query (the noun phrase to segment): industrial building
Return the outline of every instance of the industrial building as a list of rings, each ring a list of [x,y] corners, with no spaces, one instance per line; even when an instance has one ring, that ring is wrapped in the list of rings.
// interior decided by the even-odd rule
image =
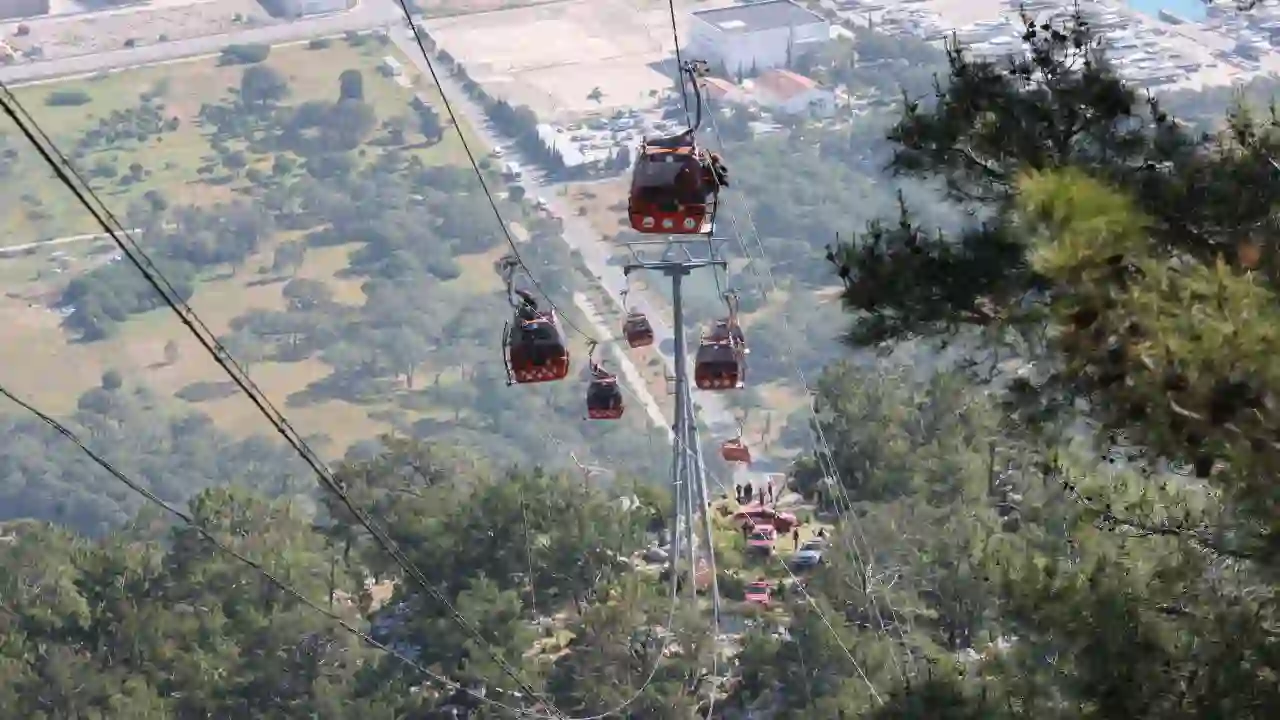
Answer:
[[[0,20],[6,20],[47,15],[50,11],[50,0],[0,0]]]
[[[708,61],[713,67],[721,65],[731,73],[736,74],[786,67],[792,59],[821,48],[831,38],[831,25],[825,18],[789,0],[767,0],[759,2],[693,12],[688,47],[691,56]]]

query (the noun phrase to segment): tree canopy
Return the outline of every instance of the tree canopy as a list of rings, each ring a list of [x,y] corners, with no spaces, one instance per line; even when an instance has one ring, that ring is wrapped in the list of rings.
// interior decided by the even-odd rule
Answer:
[[[949,198],[972,211],[974,222],[959,231],[937,231],[916,220],[910,203],[831,253],[853,323],[846,339],[853,348],[893,348],[907,343],[949,352],[950,366],[977,402],[998,412],[993,423],[963,441],[992,447],[986,499],[1001,521],[992,529],[955,529],[951,539],[988,537],[967,546],[971,597],[964,608],[967,638],[976,630],[1009,642],[983,654],[964,681],[911,685],[894,703],[917,712],[966,697],[1002,714],[1138,717],[1266,716],[1280,706],[1275,687],[1277,497],[1274,490],[1275,294],[1273,211],[1279,184],[1274,125],[1240,107],[1215,133],[1198,133],[1120,81],[1079,22],[1058,29],[1027,24],[1028,58],[1006,64],[974,61],[958,48],[949,52],[950,80],[931,99],[907,105],[891,133],[895,171],[940,182]],[[890,485],[897,496],[912,485],[868,469],[885,451],[859,438],[833,456],[855,501]],[[848,400],[834,399],[830,430],[840,439],[865,432],[847,425]]]
[[[111,370],[81,396],[67,423],[162,498],[185,504],[195,523],[393,652],[365,644],[200,537],[136,501],[44,427],[5,415],[10,440],[0,455],[0,706],[20,717],[511,717],[516,713],[429,679],[415,664],[511,708],[641,718],[1267,718],[1280,714],[1276,385],[1277,264],[1272,211],[1280,185],[1276,126],[1247,107],[1192,127],[1118,78],[1080,25],[1026,28],[1027,59],[992,63],[861,33],[867,64],[840,54],[805,61],[843,83],[885,81],[874,68],[945,62],[934,94],[836,129],[802,125],[753,139],[745,116],[725,122],[741,202],[778,274],[778,296],[752,306],[753,383],[815,370],[810,400],[783,432],[800,454],[777,503],[795,511],[806,537],[828,536],[816,567],[792,564],[786,537],[766,556],[748,551],[727,498],[711,507],[723,609],[714,626],[706,597],[664,582],[660,551],[671,535],[672,497],[645,472],[601,486],[555,470],[546,424],[575,415],[575,392],[510,394],[479,351],[489,328],[467,312],[501,313],[500,299],[466,295],[457,256],[489,252],[496,241],[470,220],[487,212],[465,172],[404,159],[413,123],[370,117],[363,79],[345,73],[330,100],[291,105],[250,56],[238,97],[201,113],[208,122],[275,149],[260,201],[200,210],[150,198],[131,209],[159,258],[191,276],[191,299],[199,308],[202,272],[232,271],[282,226],[295,236],[273,245],[262,275],[280,280],[282,308],[235,317],[225,339],[244,362],[320,360],[334,372],[291,403],[403,391],[422,412],[398,434],[352,447],[333,470],[343,492],[403,550],[397,563],[333,495],[314,487],[298,460],[262,438],[237,439]],[[93,343],[151,307],[109,263],[70,285],[68,329]],[[553,242],[558,226],[532,222],[526,258],[545,286],[573,288],[572,259]],[[309,253],[347,243],[362,302],[296,271]],[[569,442],[598,443],[633,470],[666,454],[591,428]],[[420,114],[422,143],[440,142],[440,116]],[[745,599],[748,581],[771,587],[769,606]],[[884,160],[903,180],[895,194],[873,168]],[[259,173],[226,152],[218,173]],[[765,271],[755,262],[731,269],[735,282]],[[839,283],[843,310],[824,300]],[[502,107],[516,126],[528,109]]]

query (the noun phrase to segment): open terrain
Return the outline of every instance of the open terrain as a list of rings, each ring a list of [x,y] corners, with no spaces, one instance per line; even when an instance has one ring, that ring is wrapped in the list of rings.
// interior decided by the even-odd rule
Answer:
[[[203,36],[234,32],[279,21],[270,17],[257,0],[151,0],[110,7],[100,2],[57,2],[51,2],[51,14],[23,20],[30,33],[19,36],[10,30],[5,39],[14,50],[26,54],[37,48],[41,58],[53,59],[115,51],[128,46],[142,46]],[[15,29],[17,23],[9,20],[0,27]]]
[[[7,293],[0,300],[0,321],[4,327],[0,353],[3,383],[19,389],[46,410],[59,415],[75,411],[77,396],[98,384],[104,372],[113,369],[138,378],[159,395],[190,397],[190,405],[209,415],[219,427],[240,437],[271,430],[248,400],[233,391],[224,374],[167,309],[156,310],[125,323],[115,337],[92,343],[73,342],[61,328],[61,316],[46,305],[64,281],[88,264],[101,262],[112,249],[102,244],[100,256],[68,261],[70,253],[55,257],[47,250],[0,262],[0,279]],[[329,438],[323,448],[339,454],[353,442],[394,430],[393,418],[402,417],[414,394],[403,387],[385,396],[385,402],[364,404],[332,399],[294,403],[289,400],[330,375],[333,369],[317,358],[300,361],[246,363],[250,375],[278,407],[284,408],[294,426],[304,434],[321,433]],[[253,257],[239,274],[210,277],[200,284],[191,304],[211,330],[220,335],[229,331],[233,320],[259,310],[279,310],[285,307],[281,283],[258,272],[271,264],[270,250]],[[339,277],[348,265],[353,246],[313,249],[293,277],[320,280],[331,288],[335,300],[354,309],[365,301],[360,282]],[[500,292],[500,283],[491,266],[502,252],[459,257],[465,273],[449,284],[470,295]],[[428,379],[438,372],[445,383],[462,381],[450,367],[432,368],[429,359],[420,371]],[[411,416],[417,421],[430,413],[414,403]],[[176,343],[176,360],[166,358],[166,343]]]
[[[114,259],[114,245],[90,238],[0,255],[0,279],[5,291],[0,300],[0,361],[4,384],[23,389],[36,402],[53,413],[73,412],[78,395],[99,383],[103,372],[112,369],[138,376],[161,395],[184,396],[226,430],[242,436],[268,429],[253,406],[241,396],[228,396],[223,374],[167,310],[156,310],[128,319],[111,338],[91,343],[76,342],[60,326],[63,318],[52,306],[69,280]],[[270,153],[257,154],[246,146],[247,167],[223,183],[197,169],[218,161],[211,144],[214,129],[199,121],[201,107],[236,94],[245,65],[221,65],[206,59],[17,90],[33,115],[58,143],[70,148],[87,132],[147,102],[163,107],[162,117],[178,117],[177,129],[143,139],[122,138],[113,146],[89,151],[74,162],[87,174],[105,162],[122,168],[117,178],[94,178],[93,183],[108,207],[123,218],[130,203],[151,190],[161,190],[172,203],[202,205],[250,196],[249,168],[271,166]],[[255,311],[284,309],[282,287],[289,278],[324,282],[338,306],[358,308],[365,302],[362,277],[344,277],[357,244],[310,248],[300,266],[284,276],[270,270],[275,249],[285,242],[299,239],[297,232],[279,231],[237,270],[202,274],[191,304],[215,333],[226,333],[235,319]],[[384,403],[360,404],[332,399],[299,401],[307,387],[330,374],[333,369],[315,357],[301,361],[249,363],[250,375],[281,408],[288,401],[290,419],[303,434],[324,432],[331,442],[323,449],[340,454],[349,443],[393,429],[393,420],[411,407],[414,420],[430,415],[406,392],[389,394]],[[349,68],[362,71],[365,96],[381,121],[407,114],[415,92],[434,100],[408,68],[404,79],[385,77],[377,70],[382,58],[397,52],[368,36],[357,48],[337,39],[321,50],[302,45],[274,48],[266,63],[289,80],[289,104],[338,98],[338,75]],[[12,128],[0,127],[17,156],[14,169],[3,182],[4,194],[32,196],[8,207],[0,223],[5,245],[23,245],[43,238],[96,231],[91,219],[58,184],[39,169],[37,155],[20,145]],[[496,294],[502,288],[492,266],[502,250],[455,257],[462,275],[446,283],[462,297]],[[449,127],[441,143],[405,151],[420,156],[426,166],[455,163],[463,156],[455,133]],[[87,92],[91,101],[75,107],[51,107],[43,104],[51,92]],[[429,358],[421,368],[422,377],[439,385],[461,380],[450,367],[433,367]],[[142,179],[125,185],[118,181],[132,162],[145,168]],[[44,212],[34,222],[28,211],[33,205]],[[378,148],[367,147],[371,163]]]
[[[570,0],[417,0],[416,5],[421,9],[424,16],[428,18],[439,18],[478,13],[491,13],[533,6],[550,5],[559,4]]]
[[[114,212],[123,212],[131,201],[154,189],[163,189],[171,202],[201,204],[231,199],[247,190],[251,182],[246,176],[224,185],[213,185],[197,171],[217,159],[210,141],[215,129],[200,121],[201,106],[238,93],[245,65],[221,65],[217,59],[209,58],[112,73],[55,84],[39,84],[15,89],[15,94],[34,118]],[[316,50],[306,43],[275,47],[265,63],[288,79],[291,103],[337,99],[339,73],[354,68],[363,74],[365,98],[380,119],[408,116],[415,92],[434,102],[436,92],[419,81],[406,58],[393,46],[366,34],[358,47],[337,39]],[[99,231],[92,218],[79,208],[74,198],[44,167],[40,156],[24,142],[8,118],[0,122],[0,147],[14,157],[0,179],[0,247]],[[455,134],[449,132],[441,143],[416,151],[429,164],[442,164],[465,158]],[[148,127],[143,138],[133,134],[147,122],[138,116],[144,107],[154,108],[160,118],[176,126],[157,133]],[[95,129],[111,134],[98,146],[77,153],[76,141]],[[394,57],[405,69],[404,81],[384,76],[379,69],[385,57]],[[77,105],[51,106],[50,97],[84,92],[89,101]],[[134,181],[125,171],[136,162],[146,175]],[[114,168],[117,176],[104,179],[101,168]]]
[[[673,43],[667,4],[644,0],[573,0],[492,13],[452,17],[431,23],[431,33],[440,46],[463,63],[471,77],[484,86],[491,95],[528,106],[546,121],[574,118],[593,113],[651,105],[657,94],[671,87],[670,75],[659,64],[671,55]],[[687,12],[678,13],[682,29],[687,21]],[[598,100],[588,99],[596,88],[602,93]]]

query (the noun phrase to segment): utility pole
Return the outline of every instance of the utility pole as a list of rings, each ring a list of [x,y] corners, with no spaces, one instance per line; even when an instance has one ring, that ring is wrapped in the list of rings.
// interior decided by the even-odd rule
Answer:
[[[674,583],[681,576],[681,555],[686,557],[691,597],[696,593],[698,567],[698,545],[702,545],[706,571],[710,572],[714,615],[718,626],[721,611],[715,565],[712,525],[704,459],[701,449],[688,372],[689,362],[684,314],[682,281],[696,269],[726,267],[726,261],[716,259],[714,240],[702,235],[627,243],[634,261],[624,267],[626,275],[638,270],[661,272],[671,280],[672,316],[671,325],[674,337],[674,377],[668,379],[674,383],[673,451],[671,475],[675,511],[669,568]],[[703,259],[693,258],[689,246],[704,246],[710,248],[710,257]],[[641,255],[646,247],[663,250],[658,260],[647,260]]]

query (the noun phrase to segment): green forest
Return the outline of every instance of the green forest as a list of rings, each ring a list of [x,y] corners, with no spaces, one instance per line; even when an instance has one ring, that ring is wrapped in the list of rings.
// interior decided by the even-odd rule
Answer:
[[[466,442],[467,416],[497,435],[538,432],[539,399],[440,420],[426,432],[353,448],[334,468],[339,493],[313,489],[305,467],[271,440],[225,438],[197,415],[170,420],[148,389],[106,374],[67,421],[81,441],[174,506],[178,516],[141,501],[65,438],[29,416],[8,418],[0,557],[0,708],[18,718],[691,718],[998,720],[1006,718],[1272,718],[1280,716],[1280,495],[1274,473],[1280,470],[1280,280],[1275,209],[1280,198],[1280,132],[1253,99],[1212,112],[1182,93],[1167,106],[1117,78],[1080,25],[1028,29],[1026,61],[995,65],[953,51],[938,57],[939,85],[873,123],[819,131],[802,125],[754,142],[733,166],[778,276],[798,314],[834,285],[841,301],[809,324],[799,357],[812,380],[813,407],[788,424],[788,444],[805,449],[787,475],[806,525],[833,528],[822,562],[806,570],[788,566],[789,538],[767,559],[749,552],[727,516],[738,508],[726,498],[712,505],[724,612],[713,618],[708,596],[677,591],[650,554],[671,530],[672,499],[646,472],[621,472],[605,485],[560,472],[513,441]],[[410,233],[373,233],[359,271],[377,283],[413,282],[431,269],[381,261],[412,241]],[[356,170],[338,188],[386,208],[392,226],[414,227],[394,181],[361,184]],[[340,192],[323,203],[282,205],[341,219]],[[861,162],[889,168],[879,184],[853,177]],[[776,587],[765,605],[746,596],[750,580]],[[547,255],[547,278],[571,261]],[[850,72],[836,61],[813,61],[829,72]]]

